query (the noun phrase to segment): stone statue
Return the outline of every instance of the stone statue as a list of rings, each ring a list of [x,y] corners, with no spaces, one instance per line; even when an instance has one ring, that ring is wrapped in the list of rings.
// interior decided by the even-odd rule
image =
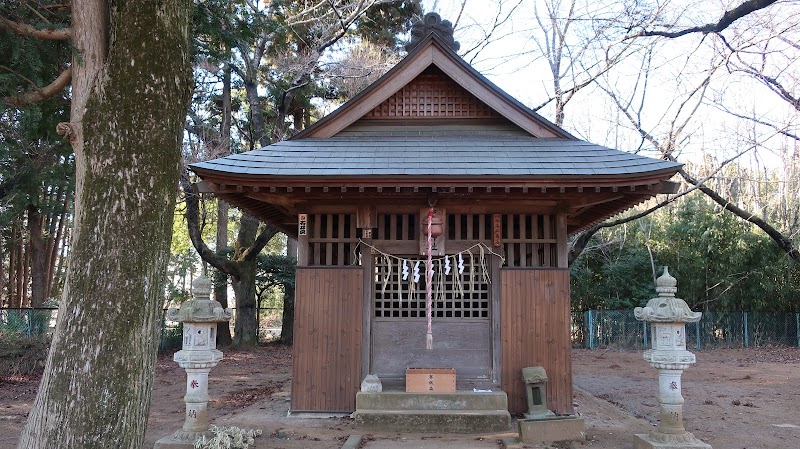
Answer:
[[[382,384],[380,380],[377,375],[373,374],[368,374],[364,379],[361,384],[361,392],[382,392]]]

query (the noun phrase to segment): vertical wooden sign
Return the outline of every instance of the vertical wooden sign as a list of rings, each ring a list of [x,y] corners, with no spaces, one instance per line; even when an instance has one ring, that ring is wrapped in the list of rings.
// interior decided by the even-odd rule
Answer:
[[[303,236],[307,235],[307,229],[308,215],[303,213],[298,215],[298,236]]]
[[[494,247],[498,247],[502,246],[502,214],[493,214],[493,221],[492,243]]]

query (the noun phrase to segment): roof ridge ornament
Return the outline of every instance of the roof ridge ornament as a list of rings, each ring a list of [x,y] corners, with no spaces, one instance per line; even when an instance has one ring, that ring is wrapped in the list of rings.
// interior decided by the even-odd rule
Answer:
[[[421,20],[417,20],[412,26],[411,33],[411,38],[408,44],[404,47],[406,51],[411,52],[423,40],[430,34],[435,34],[441,38],[453,51],[458,51],[460,47],[460,43],[454,40],[453,34],[454,30],[451,22],[447,20],[442,20],[438,13],[432,12],[428,12]]]

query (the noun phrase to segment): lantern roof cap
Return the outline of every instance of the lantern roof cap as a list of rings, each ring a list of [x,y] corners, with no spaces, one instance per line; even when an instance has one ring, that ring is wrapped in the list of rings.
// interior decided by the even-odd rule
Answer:
[[[206,277],[198,277],[192,282],[194,299],[183,302],[179,309],[172,308],[167,311],[167,319],[185,323],[205,323],[229,321],[232,317],[232,310],[223,308],[219,302],[210,299],[211,283]]]
[[[702,312],[695,312],[691,310],[686,302],[682,299],[675,297],[677,280],[669,274],[667,267],[665,265],[663,274],[656,280],[658,297],[651,299],[644,308],[640,307],[635,308],[634,313],[637,320],[655,322],[671,322],[678,323],[695,322],[699,321],[702,316]]]

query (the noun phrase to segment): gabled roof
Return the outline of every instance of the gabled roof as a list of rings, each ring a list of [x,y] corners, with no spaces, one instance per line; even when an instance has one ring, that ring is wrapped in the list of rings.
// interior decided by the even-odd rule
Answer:
[[[196,163],[190,166],[218,196],[293,235],[297,215],[305,205],[320,202],[355,204],[363,200],[414,203],[424,200],[428,193],[437,193],[444,201],[448,195],[460,201],[545,201],[568,212],[568,232],[574,232],[676,186],[667,181],[682,165],[629,153],[581,141],[534,112],[490,82],[457,55],[439,36],[432,34],[421,40],[406,58],[378,80],[334,112],[288,140],[242,154]]]
[[[377,136],[366,139],[358,137],[309,138],[280,142],[258,150],[194,164],[192,168],[199,173],[214,172],[249,178],[269,176],[278,177],[334,177],[338,176],[363,178],[406,175],[415,176],[462,177],[493,176],[549,178],[624,177],[667,173],[671,175],[681,165],[673,162],[649,158],[577,140],[470,136],[442,136],[441,130],[430,130],[431,135],[397,136]]]
[[[556,137],[574,139],[570,134],[533,111],[495,85],[462,59],[436,34],[429,34],[404,58],[389,71],[372,84],[336,110],[294,136],[289,140],[299,140],[311,137],[326,138],[332,137],[370,112],[433,65],[479,100],[486,104],[500,115],[535,137]]]

